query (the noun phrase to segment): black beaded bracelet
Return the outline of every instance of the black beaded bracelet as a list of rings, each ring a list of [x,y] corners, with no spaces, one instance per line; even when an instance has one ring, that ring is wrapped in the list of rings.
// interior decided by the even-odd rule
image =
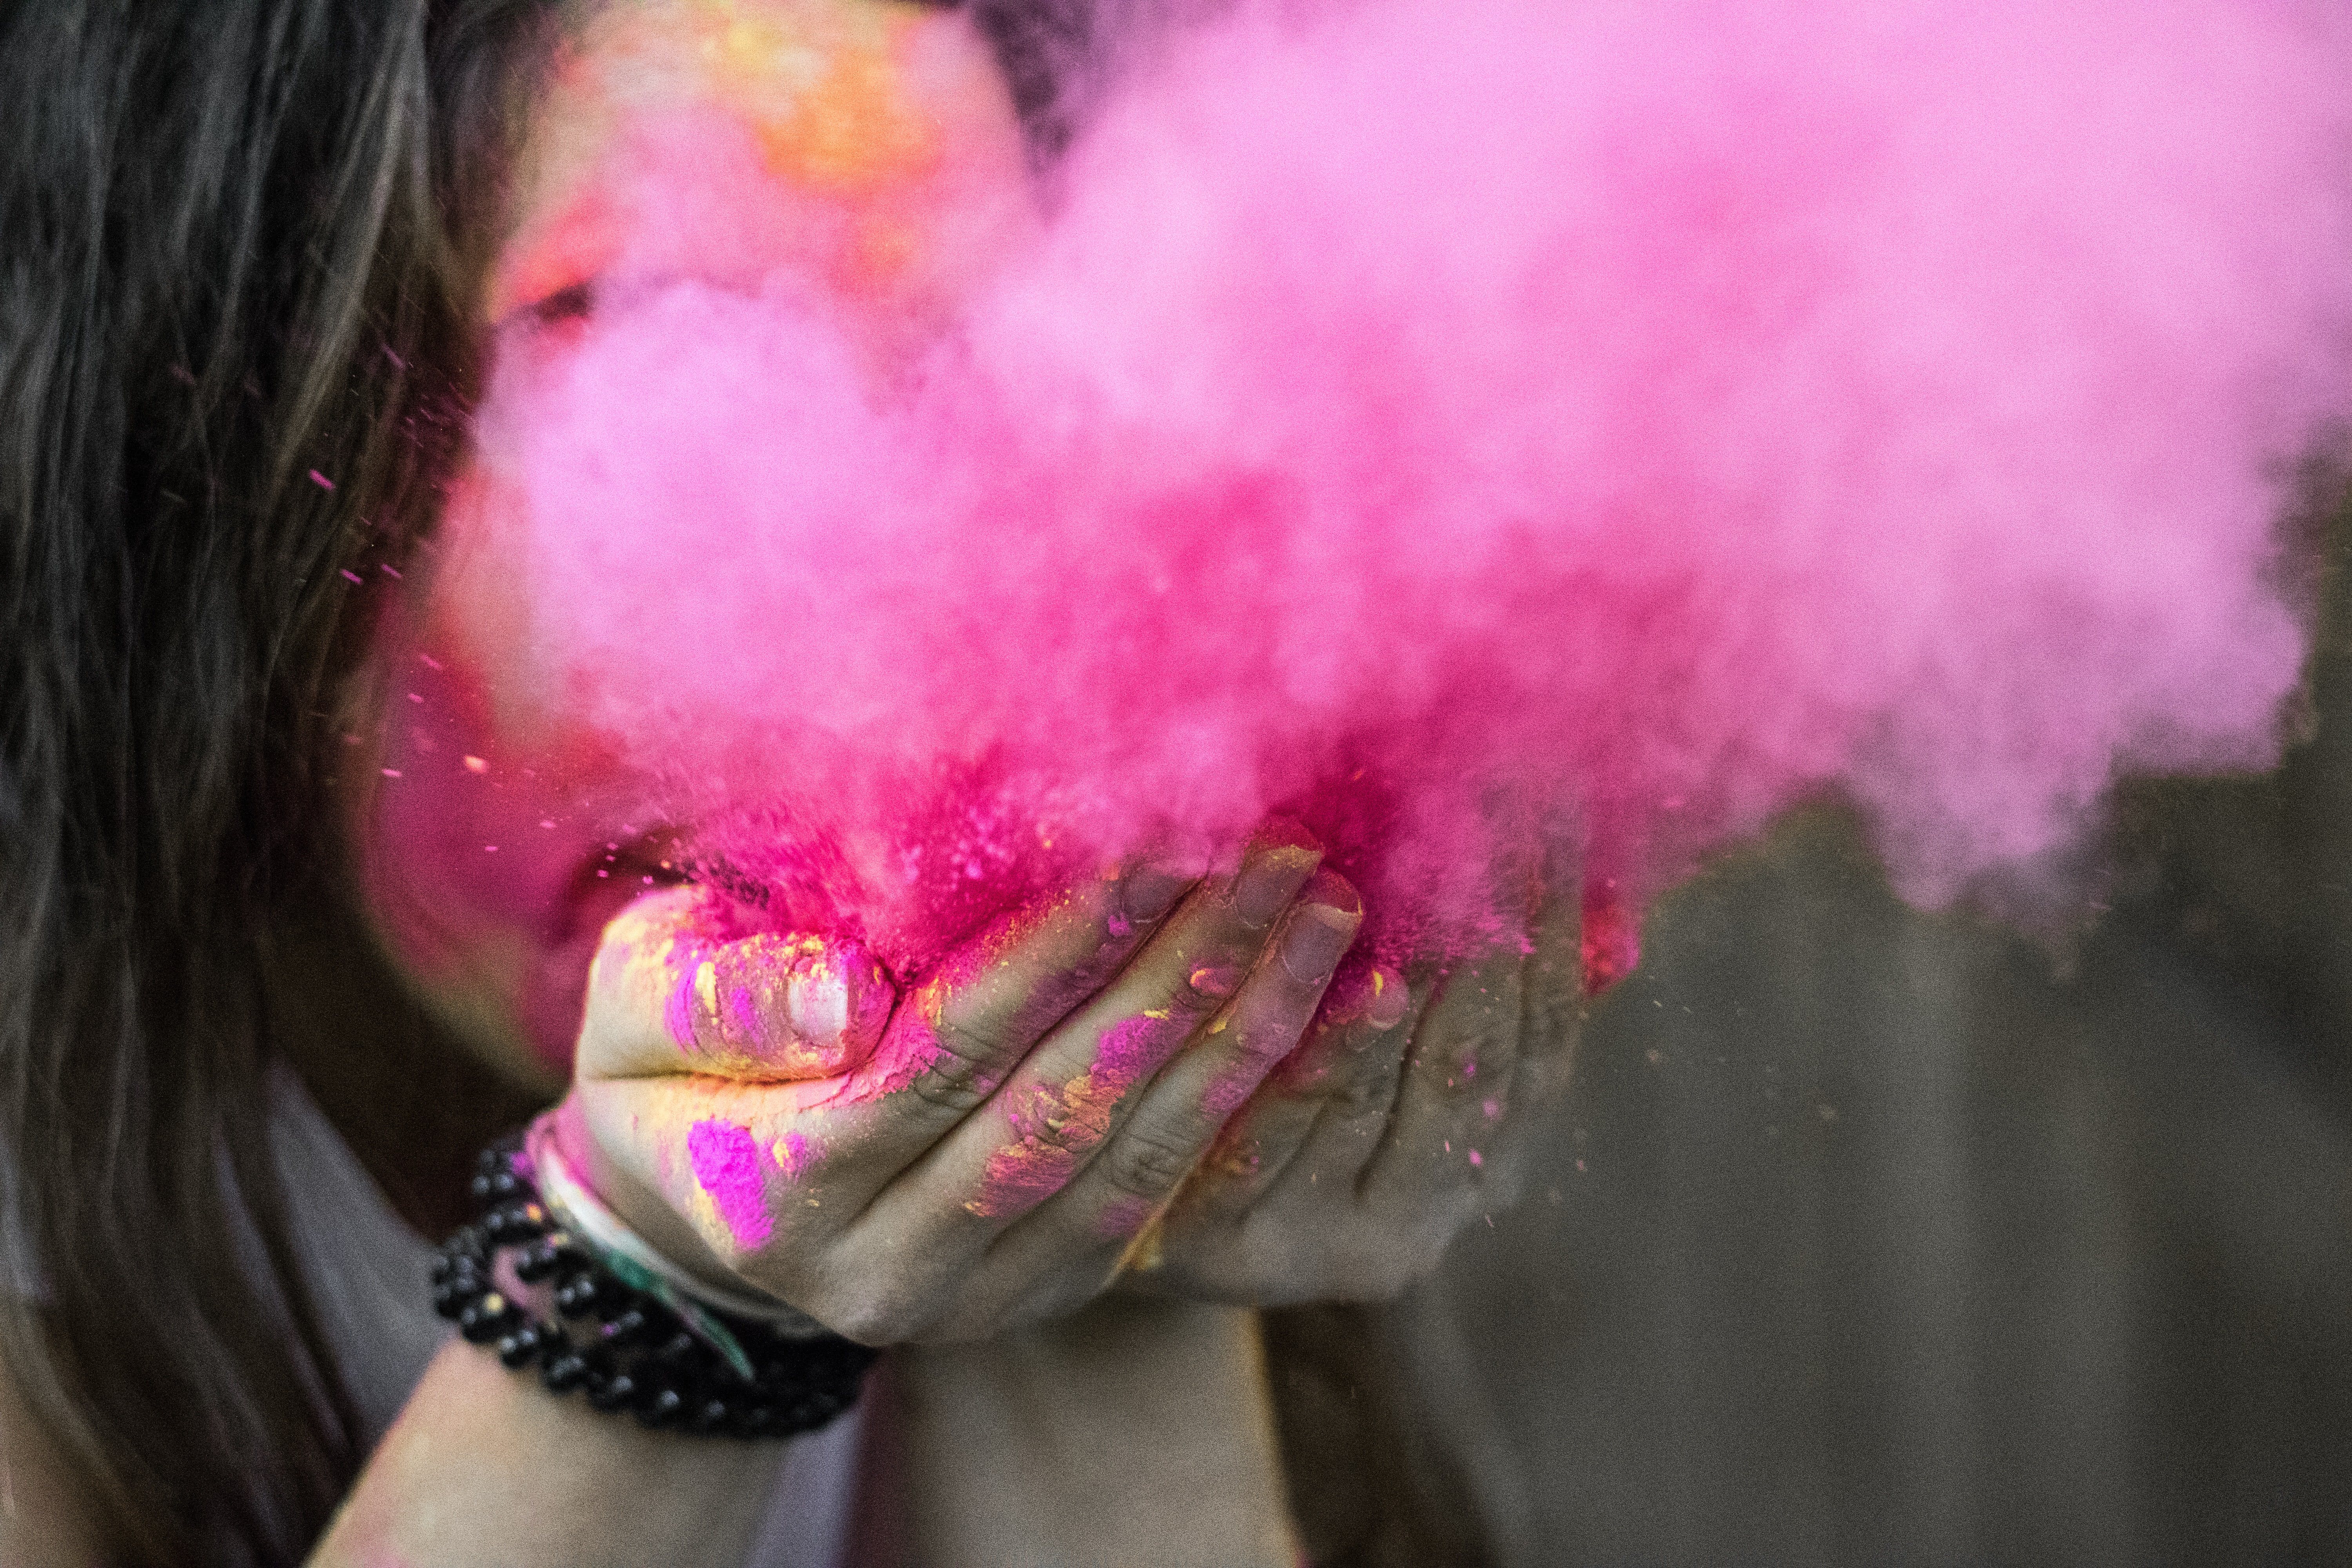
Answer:
[[[562,1395],[577,1390],[599,1411],[633,1414],[646,1426],[747,1438],[782,1438],[820,1429],[852,1406],[877,1352],[838,1336],[788,1337],[766,1323],[693,1304],[665,1300],[631,1281],[562,1229],[542,1205],[518,1136],[484,1150],[471,1188],[483,1214],[440,1246],[431,1273],[434,1306],[467,1341],[492,1348],[505,1366],[520,1371],[535,1367],[546,1388]],[[492,1265],[500,1251],[512,1252],[511,1273],[524,1285],[551,1285],[557,1316],[537,1317],[499,1287]]]

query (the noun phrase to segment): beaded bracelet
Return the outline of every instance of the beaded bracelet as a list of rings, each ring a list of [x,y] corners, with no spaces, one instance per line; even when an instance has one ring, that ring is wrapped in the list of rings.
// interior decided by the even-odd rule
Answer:
[[[864,1375],[879,1352],[836,1335],[787,1337],[772,1324],[702,1306],[634,1283],[561,1226],[541,1201],[519,1134],[483,1151],[471,1188],[483,1214],[440,1246],[432,1268],[433,1305],[468,1342],[491,1347],[506,1366],[520,1371],[536,1365],[544,1386],[561,1395],[577,1390],[599,1411],[632,1414],[645,1426],[749,1438],[784,1438],[821,1428],[855,1405]],[[510,1252],[513,1278],[526,1285],[552,1285],[556,1317],[537,1317],[499,1287],[492,1266],[500,1251]]]

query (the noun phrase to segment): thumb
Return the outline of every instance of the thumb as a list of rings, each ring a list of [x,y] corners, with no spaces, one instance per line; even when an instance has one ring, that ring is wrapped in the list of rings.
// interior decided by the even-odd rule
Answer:
[[[871,1056],[896,1000],[894,982],[860,940],[743,930],[743,910],[726,895],[706,886],[686,883],[635,900],[606,925],[592,963],[575,1071],[582,1079],[702,1074],[756,1083],[825,1078],[849,1071]]]

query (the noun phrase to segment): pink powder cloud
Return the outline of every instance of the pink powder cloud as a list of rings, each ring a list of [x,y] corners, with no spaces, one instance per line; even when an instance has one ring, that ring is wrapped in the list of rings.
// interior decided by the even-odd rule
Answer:
[[[1270,808],[1301,813],[1365,889],[1375,948],[1453,941],[1494,921],[1488,863],[1497,850],[1567,834],[1638,900],[1705,848],[1826,787],[1861,803],[1906,895],[1937,902],[2082,833],[2118,771],[2266,766],[2305,652],[2298,616],[2272,586],[2283,472],[2345,411],[2352,311],[2352,51],[2328,9],[2284,0],[1759,0],[1578,5],[1389,0],[1303,23],[1244,15],[1192,40],[1111,101],[1061,173],[1046,234],[914,372],[882,386],[823,310],[790,287],[648,277],[608,289],[575,352],[504,371],[483,423],[486,458],[527,491],[534,656],[734,877],[796,926],[860,931],[902,973],[1009,902],[1177,826],[1232,847]]]

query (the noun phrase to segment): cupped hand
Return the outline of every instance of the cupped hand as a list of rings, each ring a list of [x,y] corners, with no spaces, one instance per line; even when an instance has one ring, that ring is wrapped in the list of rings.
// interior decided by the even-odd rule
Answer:
[[[1303,833],[1271,830],[1254,842],[1234,875],[1205,878],[1182,864],[1143,862],[997,924],[904,993],[856,944],[740,930],[740,914],[715,889],[688,885],[643,898],[608,925],[593,967],[572,1091],[558,1116],[558,1139],[610,1205],[667,1257],[715,1281],[751,1285],[868,1344],[970,1337],[1078,1305],[1109,1283],[1126,1249],[1195,1169],[1227,1119],[1302,1040],[1362,916],[1356,896]]]
[[[1583,992],[1579,887],[1573,876],[1528,879],[1529,932],[1455,964],[1416,966],[1410,985],[1395,970],[1377,969],[1343,980],[1304,1042],[1255,1091],[1130,1258],[1134,1289],[1258,1304],[1387,1299],[1432,1269],[1461,1230],[1515,1201],[1529,1154],[1569,1084]]]

